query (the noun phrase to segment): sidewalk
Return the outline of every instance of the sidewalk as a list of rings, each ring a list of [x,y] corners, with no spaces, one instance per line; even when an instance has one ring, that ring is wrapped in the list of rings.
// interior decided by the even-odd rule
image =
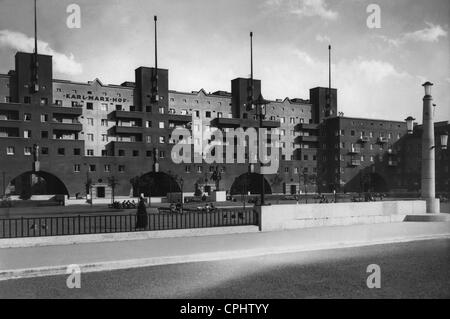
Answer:
[[[253,233],[197,237],[165,238],[113,242],[91,243],[72,245],[0,249],[0,280],[61,274],[65,274],[67,265],[76,264],[81,267],[82,272],[121,269],[166,264],[250,257],[270,254],[361,246],[438,238],[450,238],[450,223],[445,221],[440,223],[402,223],[362,225],[316,228],[279,232]]]

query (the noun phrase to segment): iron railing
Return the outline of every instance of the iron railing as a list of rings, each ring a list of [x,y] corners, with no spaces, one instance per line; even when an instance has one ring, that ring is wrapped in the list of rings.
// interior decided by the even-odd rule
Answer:
[[[250,209],[244,210],[217,210],[213,212],[197,212],[169,213],[147,214],[147,226],[144,228],[136,228],[137,218],[137,214],[119,215],[95,215],[61,216],[39,217],[28,218],[24,217],[18,218],[0,219],[0,238],[13,238],[57,236],[112,233],[165,230],[218,227],[235,226],[258,225],[258,216],[256,212]]]

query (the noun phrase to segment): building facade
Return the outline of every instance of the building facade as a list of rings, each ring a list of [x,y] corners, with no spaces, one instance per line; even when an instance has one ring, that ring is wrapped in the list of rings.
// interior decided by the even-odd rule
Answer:
[[[262,98],[260,81],[241,78],[231,80],[231,92],[221,91],[209,93],[202,89],[194,92],[178,92],[169,89],[169,70],[144,67],[136,68],[134,82],[126,82],[119,85],[106,85],[97,79],[86,84],[52,78],[52,56],[38,55],[38,65],[34,54],[18,52],[15,58],[15,69],[7,74],[0,75],[0,157],[4,194],[24,195],[31,194],[64,194],[73,197],[83,197],[91,192],[93,197],[110,197],[113,188],[116,195],[135,196],[143,193],[147,196],[163,196],[171,192],[195,193],[213,190],[217,186],[211,175],[218,168],[222,178],[218,186],[234,195],[243,192],[259,193],[261,189],[258,163],[223,163],[210,165],[204,162],[174,164],[170,150],[181,140],[172,134],[174,129],[183,128],[193,132],[201,127],[207,131],[219,130],[224,133],[233,128],[263,127],[276,136],[274,140],[267,140],[268,145],[275,146],[279,167],[277,172],[265,176],[265,189],[267,193],[295,194],[300,191],[319,192],[372,190],[385,192],[396,189],[409,189],[412,173],[403,165],[410,157],[404,154],[406,137],[406,124],[402,122],[349,118],[337,115],[337,90],[319,87],[311,89],[309,99],[289,98],[265,102],[260,108],[254,106],[258,97]],[[203,154],[196,154],[195,140],[186,140],[191,147],[190,158]],[[226,145],[230,143],[225,137],[221,144]],[[249,154],[245,150],[245,159],[249,161]],[[238,156],[236,148],[234,158]]]

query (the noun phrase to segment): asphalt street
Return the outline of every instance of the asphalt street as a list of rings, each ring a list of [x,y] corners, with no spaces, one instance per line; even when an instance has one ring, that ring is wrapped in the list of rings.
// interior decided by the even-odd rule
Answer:
[[[69,289],[66,285],[67,276],[59,276],[12,280],[0,282],[0,298],[194,298],[368,298],[450,298],[450,239],[440,239],[405,243],[276,255],[220,261],[179,264],[124,270],[81,274],[81,289]],[[366,282],[368,276],[367,267],[372,264],[380,265],[381,272],[381,289],[368,289]]]

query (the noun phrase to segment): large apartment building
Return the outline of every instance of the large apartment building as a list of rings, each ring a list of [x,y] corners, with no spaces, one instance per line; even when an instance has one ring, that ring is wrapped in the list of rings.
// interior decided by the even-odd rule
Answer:
[[[209,93],[202,89],[194,92],[178,92],[169,89],[169,70],[143,67],[136,68],[134,81],[115,85],[105,85],[99,80],[83,83],[54,79],[52,72],[52,57],[19,52],[15,56],[15,70],[0,75],[0,159],[3,176],[3,193],[20,195],[25,192],[68,195],[82,197],[92,190],[94,197],[108,197],[111,192],[111,177],[118,181],[114,191],[119,195],[131,195],[164,196],[169,192],[182,191],[188,193],[213,190],[216,184],[210,179],[217,165],[222,173],[221,188],[235,194],[246,190],[257,194],[261,189],[258,164],[242,163],[227,163],[211,165],[204,162],[175,164],[169,155],[178,138],[172,135],[174,128],[185,128],[193,132],[199,123],[208,131],[219,129],[223,132],[235,128],[265,127],[278,137],[268,143],[280,148],[278,155],[280,164],[277,172],[265,176],[265,188],[268,193],[296,194],[306,186],[306,190],[323,192],[344,191],[411,189],[408,171],[400,163],[407,160],[408,155],[402,155],[407,125],[403,122],[349,118],[338,115],[337,90],[321,87],[311,89],[309,99],[291,98],[268,101],[262,99],[261,81],[242,78],[231,80],[231,92],[221,91]],[[261,108],[253,107],[259,97],[264,102]],[[263,111],[262,122],[258,111]],[[195,157],[193,144],[191,157]]]

